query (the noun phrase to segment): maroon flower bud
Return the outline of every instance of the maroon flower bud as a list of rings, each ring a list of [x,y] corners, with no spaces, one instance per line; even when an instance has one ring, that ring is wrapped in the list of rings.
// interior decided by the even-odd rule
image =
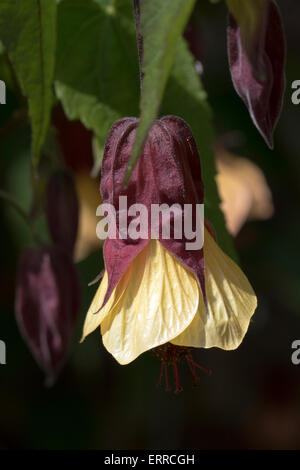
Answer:
[[[78,227],[78,217],[79,209],[77,196],[73,178],[69,172],[63,171],[56,171],[49,179],[47,190],[46,210],[48,225],[52,240],[55,244],[59,246],[72,256],[76,240]]]
[[[119,201],[121,196],[127,196],[127,207],[137,203],[145,205],[150,218],[152,204],[166,204],[170,207],[175,203],[179,206],[182,220],[184,219],[184,205],[189,203],[192,207],[194,221],[196,204],[203,204],[204,190],[201,174],[200,160],[196,145],[189,126],[180,118],[173,116],[167,116],[155,121],[150,131],[142,153],[126,188],[123,184],[129,159],[135,138],[138,120],[134,118],[125,118],[118,121],[114,124],[109,134],[105,147],[102,170],[101,191],[103,203],[110,203],[116,209],[117,235],[116,239],[107,238],[104,245],[104,254],[105,264],[108,276],[108,286],[103,305],[105,304],[127,268],[131,262],[148,243],[151,237],[150,228],[147,238],[132,239],[129,234],[125,239],[120,236],[119,221],[122,216]],[[195,250],[187,250],[187,243],[191,241],[186,238],[184,230],[180,239],[172,237],[165,240],[160,229],[159,238],[160,243],[194,273],[205,298],[203,249]],[[133,218],[128,216],[127,227],[132,222]],[[149,219],[148,228],[152,224]]]
[[[46,247],[42,248],[27,248],[21,256],[16,294],[16,302],[15,306],[17,322],[25,340],[39,365],[46,374],[48,384],[53,383],[66,358],[79,308],[79,283],[76,271],[69,256],[57,247]]]
[[[235,89],[246,105],[255,125],[269,146],[273,148],[273,133],[280,116],[285,88],[285,64],[286,50],[285,37],[279,9],[274,1],[268,1],[265,14],[258,9],[256,13],[258,27],[254,29],[255,37],[250,37],[248,43],[245,42],[247,36],[243,30],[246,22],[238,24],[235,18],[231,15],[229,16],[228,37],[228,50],[230,70]]]

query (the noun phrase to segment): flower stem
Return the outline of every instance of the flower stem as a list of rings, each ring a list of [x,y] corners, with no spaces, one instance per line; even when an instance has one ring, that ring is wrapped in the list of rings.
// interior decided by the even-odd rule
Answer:
[[[21,217],[24,221],[30,230],[34,239],[37,243],[40,243],[40,240],[38,234],[37,234],[34,226],[33,221],[29,215],[22,207],[15,198],[5,191],[1,190],[0,191],[0,199],[9,203],[16,211]]]
[[[140,79],[140,87],[142,91],[142,89],[144,75],[142,71],[143,53],[143,37],[140,32],[140,1],[138,0],[134,0],[134,6],[136,25],[136,31],[138,50],[139,59]]]

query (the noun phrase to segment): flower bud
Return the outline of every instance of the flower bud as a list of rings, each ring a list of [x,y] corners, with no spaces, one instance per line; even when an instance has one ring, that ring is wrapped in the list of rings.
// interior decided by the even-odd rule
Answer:
[[[273,133],[278,121],[281,112],[285,86],[285,64],[286,50],[285,37],[279,9],[274,1],[261,0],[240,2],[232,0],[228,4],[232,6],[231,10],[234,15],[229,16],[228,37],[228,50],[230,70],[235,89],[248,108],[251,117],[255,125],[269,146],[273,148]],[[233,7],[236,3],[240,8]],[[244,3],[247,7],[241,8]]]
[[[25,340],[37,362],[45,373],[48,385],[53,383],[66,358],[79,308],[79,283],[76,271],[70,257],[60,249],[56,247],[44,247],[42,248],[26,248],[21,257],[16,294],[16,302],[15,306],[17,322]]]

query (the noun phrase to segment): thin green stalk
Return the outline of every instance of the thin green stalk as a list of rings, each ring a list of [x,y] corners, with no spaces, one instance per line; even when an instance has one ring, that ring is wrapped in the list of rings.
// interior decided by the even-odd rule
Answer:
[[[36,232],[32,218],[29,215],[22,207],[15,198],[5,191],[1,190],[0,191],[0,199],[9,203],[16,211],[21,217],[24,221],[30,230],[35,241],[39,244],[40,244],[40,239],[37,233]]]

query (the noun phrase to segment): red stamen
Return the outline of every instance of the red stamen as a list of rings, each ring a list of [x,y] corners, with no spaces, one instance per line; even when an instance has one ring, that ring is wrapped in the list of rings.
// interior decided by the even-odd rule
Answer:
[[[181,386],[180,378],[179,374],[178,367],[177,363],[173,363],[174,374],[175,380],[175,387],[176,385],[175,392],[176,394],[181,392],[183,389],[182,384]]]
[[[202,366],[201,366],[197,363],[190,357],[188,357],[187,360],[192,366],[197,368],[203,372],[209,375],[211,375],[212,371],[207,369]]]
[[[187,363],[192,375],[193,379],[194,386],[197,386],[198,384],[198,376],[197,376],[194,364],[193,365],[189,359],[188,357],[187,359],[186,358],[187,362]]]
[[[169,381],[168,374],[168,366],[171,365],[173,369],[173,372],[175,384],[175,393],[180,393],[183,389],[181,384],[178,363],[182,362],[183,359],[185,359],[188,365],[190,371],[192,375],[193,379],[194,387],[198,384],[199,377],[198,379],[196,368],[207,374],[211,374],[211,371],[206,369],[195,362],[193,359],[189,348],[176,346],[169,343],[165,343],[167,344],[161,346],[154,349],[153,352],[161,361],[161,366],[159,379],[157,383],[158,387],[162,385],[163,379],[165,379],[165,391],[170,391]]]
[[[161,367],[159,379],[157,383],[157,387],[160,387],[162,385],[162,381],[164,372],[164,367],[165,365],[162,361],[161,366]]]
[[[169,385],[168,374],[168,367],[166,363],[164,364],[165,368],[165,376],[166,388],[165,390],[167,391],[171,391],[171,389]]]

